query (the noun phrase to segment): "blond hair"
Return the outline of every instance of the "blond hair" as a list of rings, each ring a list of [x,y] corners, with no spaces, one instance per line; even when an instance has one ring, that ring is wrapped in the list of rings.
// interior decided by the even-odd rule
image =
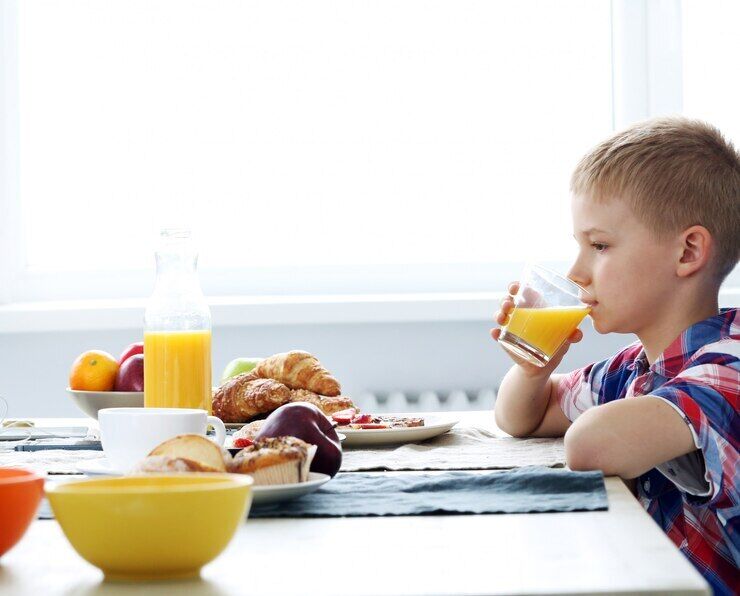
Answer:
[[[627,201],[635,214],[650,228],[662,237],[694,225],[701,225],[708,229],[716,244],[716,253],[713,258],[713,268],[720,281],[732,271],[740,256],[740,154],[716,128],[704,122],[680,117],[662,117],[638,123],[602,142],[581,159],[571,178],[571,192],[599,201],[619,198]]]

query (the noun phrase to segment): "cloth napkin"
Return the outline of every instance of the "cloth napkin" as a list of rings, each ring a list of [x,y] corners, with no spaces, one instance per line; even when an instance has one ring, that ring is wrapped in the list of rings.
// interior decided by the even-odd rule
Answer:
[[[317,491],[292,501],[253,507],[249,514],[251,518],[274,517],[306,517],[379,516],[452,514],[511,513],[554,512],[607,510],[608,504],[602,472],[576,472],[538,467],[531,467],[503,472],[446,472],[438,474],[340,474]]]
[[[563,467],[565,463],[563,439],[539,438],[520,439],[501,435],[486,429],[471,427],[454,427],[451,431],[422,443],[397,446],[366,448],[348,448],[344,450],[341,472],[355,471],[448,470],[506,469],[530,466]]]

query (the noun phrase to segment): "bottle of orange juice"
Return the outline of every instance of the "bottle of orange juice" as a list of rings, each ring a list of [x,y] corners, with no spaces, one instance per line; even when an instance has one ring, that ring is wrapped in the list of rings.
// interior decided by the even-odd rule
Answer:
[[[145,310],[144,349],[144,387],[146,407],[178,407],[203,409],[211,412],[211,315],[197,277],[197,255],[189,229],[166,229],[161,232],[160,243],[156,253],[157,272],[154,292]]]

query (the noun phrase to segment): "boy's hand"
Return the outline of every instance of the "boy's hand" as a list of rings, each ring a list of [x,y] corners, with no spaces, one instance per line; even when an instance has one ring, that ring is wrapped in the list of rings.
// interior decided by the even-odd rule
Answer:
[[[553,356],[545,367],[539,367],[505,349],[507,355],[520,367],[526,375],[532,377],[549,376],[558,366],[569,349],[570,344],[579,342],[583,337],[582,332],[577,328]],[[500,326],[508,325],[510,313],[514,308],[514,296],[519,292],[519,282],[512,282],[509,286],[509,295],[502,300],[499,310],[494,315],[495,322]],[[538,296],[534,295],[526,296],[530,288],[525,288],[524,301],[521,305],[529,303],[536,304]],[[491,337],[497,342],[501,334],[501,327],[491,329]]]

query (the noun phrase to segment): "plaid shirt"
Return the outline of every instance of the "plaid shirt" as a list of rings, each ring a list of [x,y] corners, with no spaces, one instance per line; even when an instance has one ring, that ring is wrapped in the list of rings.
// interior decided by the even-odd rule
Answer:
[[[740,397],[740,319],[737,309],[723,309],[720,314],[689,327],[671,344],[653,365],[649,367],[642,345],[637,341],[607,360],[593,364],[564,376],[558,385],[557,396],[564,414],[572,421],[588,408],[619,399],[647,395],[663,399],[682,415],[692,433],[698,451],[665,463],[638,478],[639,499],[649,513],[719,594],[735,594],[740,592],[740,497],[738,493],[738,443],[740,439],[740,420],[738,416]]]

